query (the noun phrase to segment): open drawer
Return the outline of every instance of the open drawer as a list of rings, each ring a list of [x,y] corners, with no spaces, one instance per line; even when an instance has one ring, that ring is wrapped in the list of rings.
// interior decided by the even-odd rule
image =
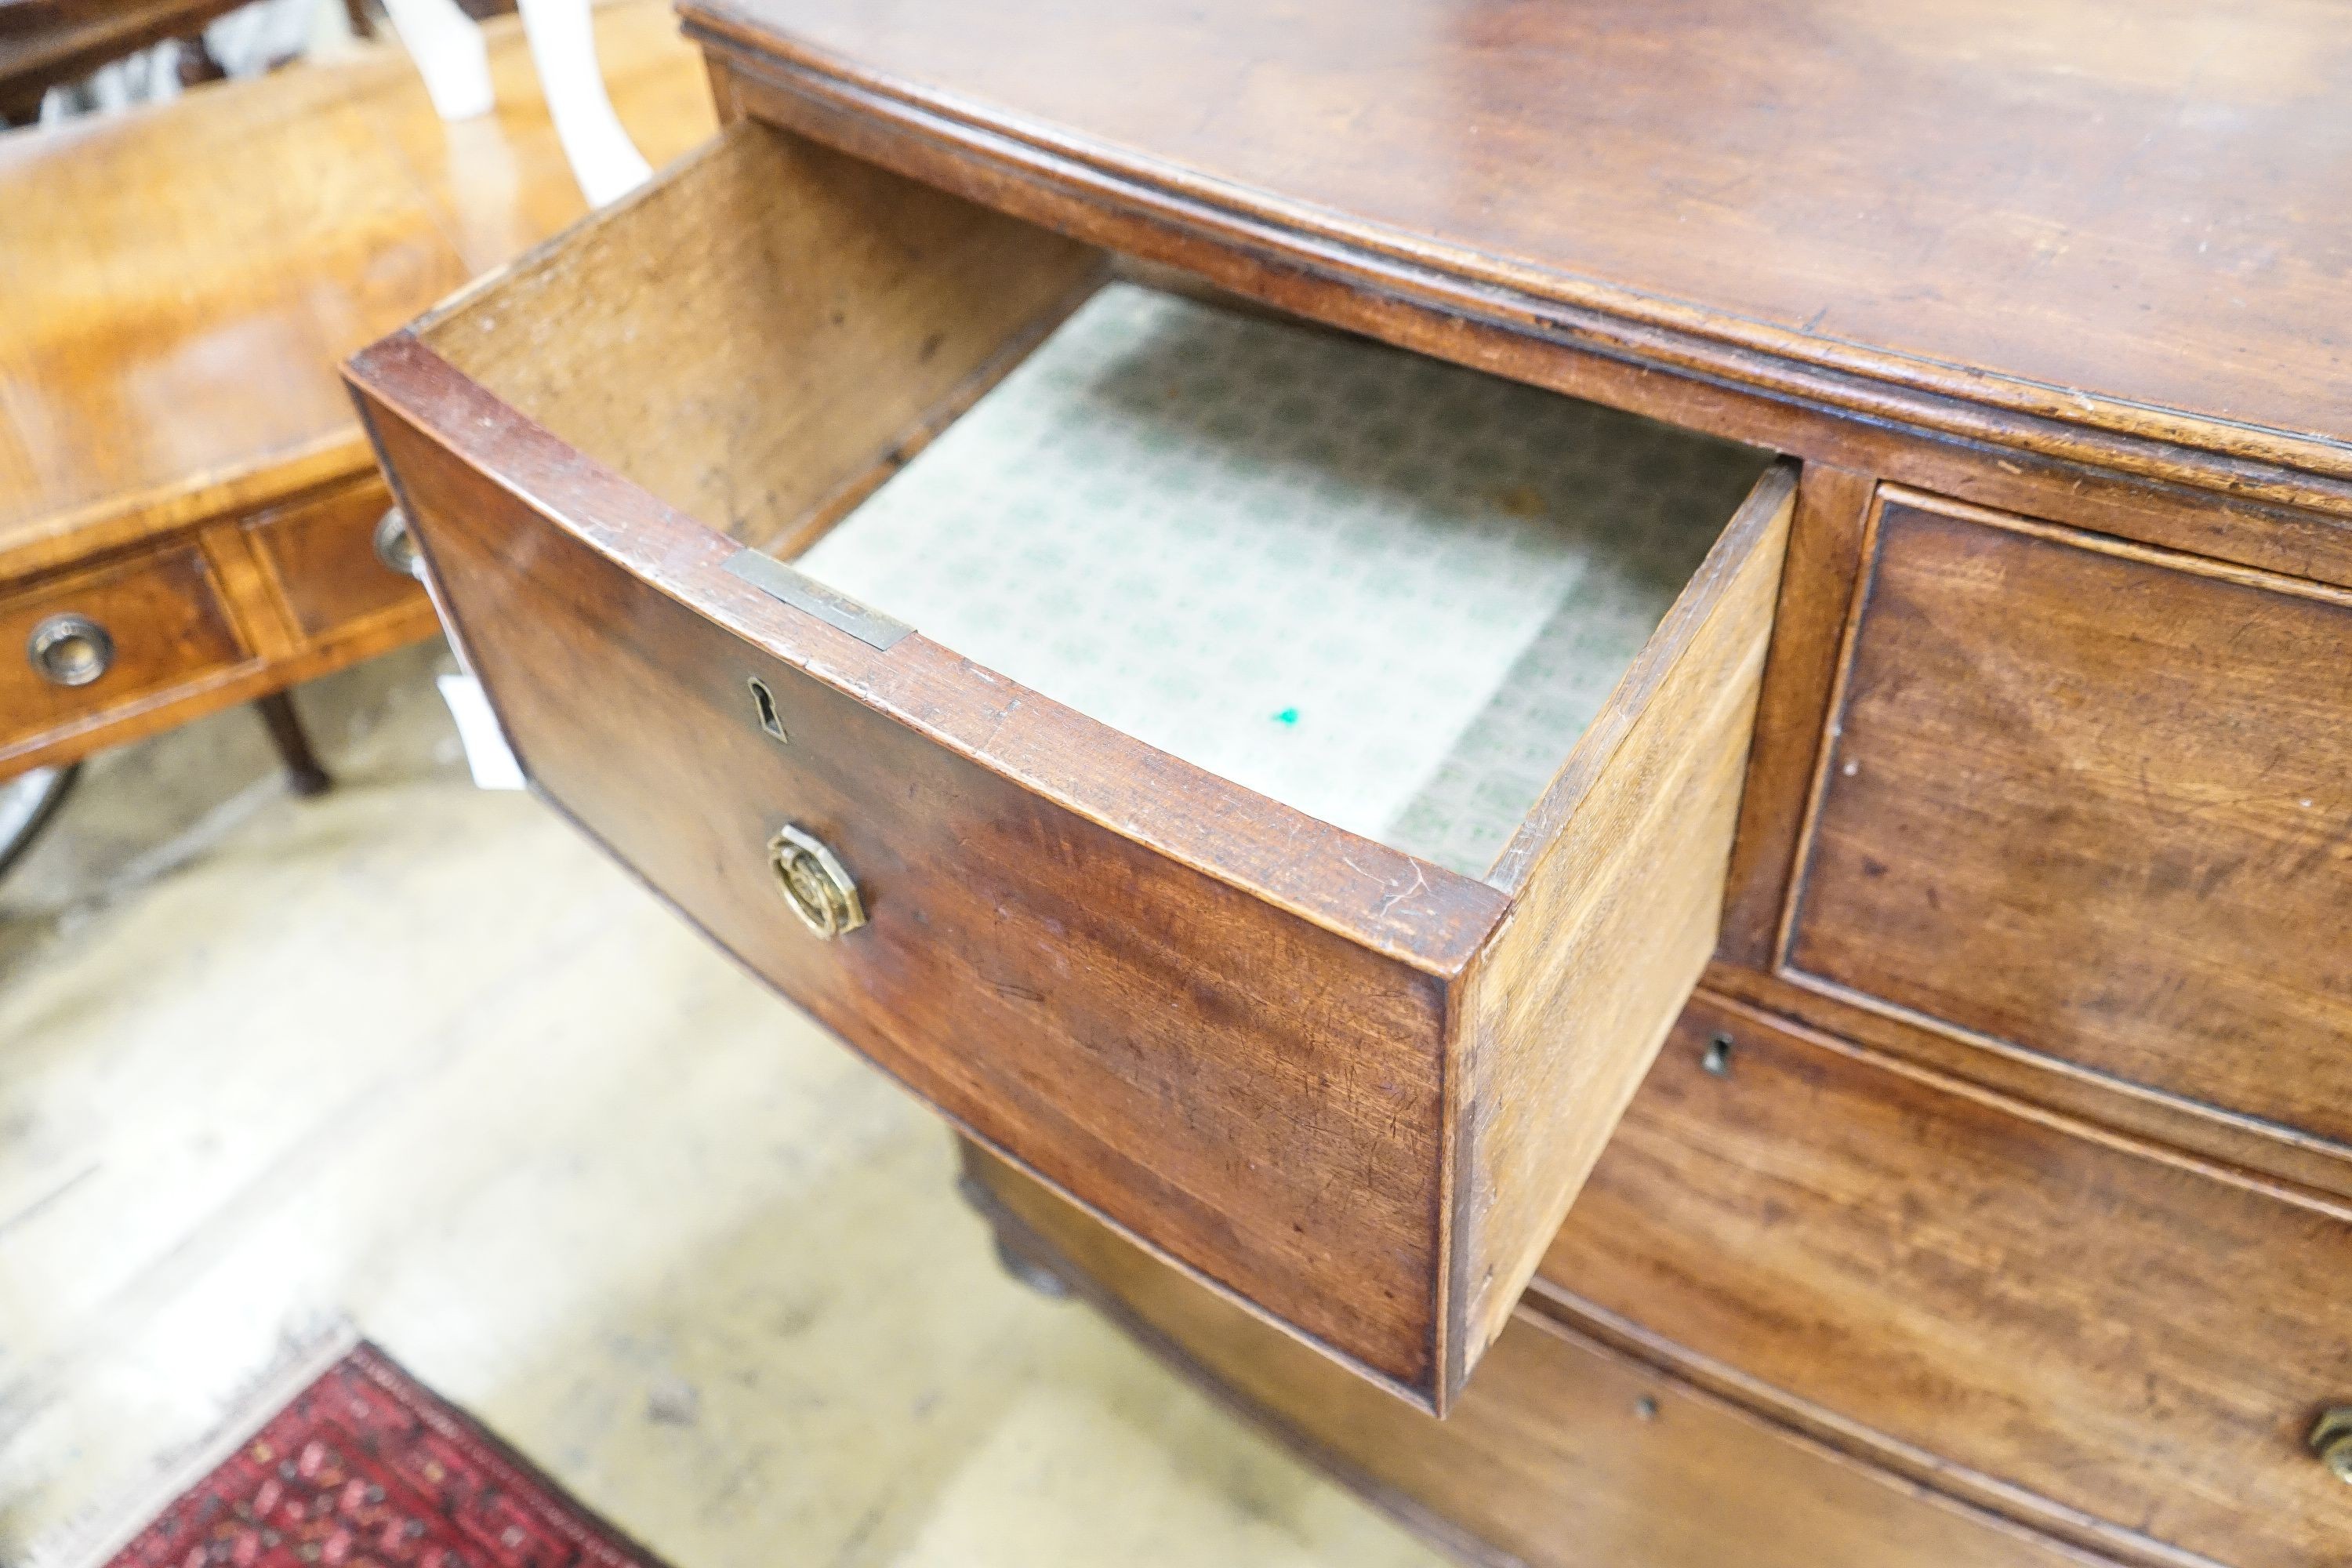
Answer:
[[[734,955],[965,1129],[1151,1247],[1420,1404],[1441,1409],[1503,1321],[1712,949],[1794,482],[1769,458],[1350,337],[1116,281],[1101,252],[748,121],[663,178],[354,359],[350,374],[451,624],[536,787]]]

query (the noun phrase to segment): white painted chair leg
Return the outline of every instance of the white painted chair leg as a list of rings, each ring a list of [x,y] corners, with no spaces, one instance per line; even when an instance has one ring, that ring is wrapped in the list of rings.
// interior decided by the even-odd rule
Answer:
[[[489,114],[495,102],[486,48],[478,26],[452,0],[384,0],[394,29],[420,72],[434,107],[444,121],[461,121]]]
[[[622,125],[607,94],[596,57],[589,0],[520,0],[520,10],[541,84],[560,142],[585,198],[592,206],[604,206],[649,180],[652,170]]]

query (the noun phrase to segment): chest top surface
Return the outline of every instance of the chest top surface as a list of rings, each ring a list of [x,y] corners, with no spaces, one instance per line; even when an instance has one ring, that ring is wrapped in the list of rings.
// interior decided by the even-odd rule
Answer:
[[[688,27],[787,83],[816,83],[971,145],[1108,179],[1168,208],[1248,222],[1271,248],[1410,292],[1425,277],[1486,290],[1526,312],[1587,310],[1701,344],[1735,375],[1811,373],[2337,479],[2352,472],[2352,32],[2331,0],[1133,0],[1113,6],[1055,0],[983,6],[933,0],[685,0]]]

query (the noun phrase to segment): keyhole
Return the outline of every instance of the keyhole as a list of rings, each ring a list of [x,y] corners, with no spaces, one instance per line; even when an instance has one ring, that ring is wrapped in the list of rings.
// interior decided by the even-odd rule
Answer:
[[[1703,1070],[1716,1076],[1728,1076],[1731,1070],[1731,1055],[1734,1044],[1732,1037],[1727,1033],[1717,1033],[1711,1038],[1705,1048],[1702,1058]]]
[[[756,709],[761,728],[781,742],[789,742],[789,737],[780,719],[771,689],[759,677],[750,677],[748,683]]]

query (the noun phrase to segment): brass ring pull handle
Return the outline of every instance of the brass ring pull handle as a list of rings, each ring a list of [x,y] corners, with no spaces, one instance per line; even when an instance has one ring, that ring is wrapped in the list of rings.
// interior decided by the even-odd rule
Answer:
[[[379,561],[393,572],[422,582],[424,578],[423,560],[413,532],[402,510],[396,506],[387,510],[379,520],[373,533],[373,550]]]
[[[2352,1406],[2338,1406],[2323,1412],[2307,1439],[2313,1451],[2337,1479],[2352,1484]]]
[[[863,903],[855,882],[827,846],[797,826],[786,826],[776,833],[768,845],[770,865],[782,896],[814,935],[828,941],[866,923]]]
[[[115,651],[111,636],[96,622],[84,616],[69,613],[48,616],[34,627],[27,643],[27,659],[35,670],[52,684],[78,688],[97,681],[112,665]]]

